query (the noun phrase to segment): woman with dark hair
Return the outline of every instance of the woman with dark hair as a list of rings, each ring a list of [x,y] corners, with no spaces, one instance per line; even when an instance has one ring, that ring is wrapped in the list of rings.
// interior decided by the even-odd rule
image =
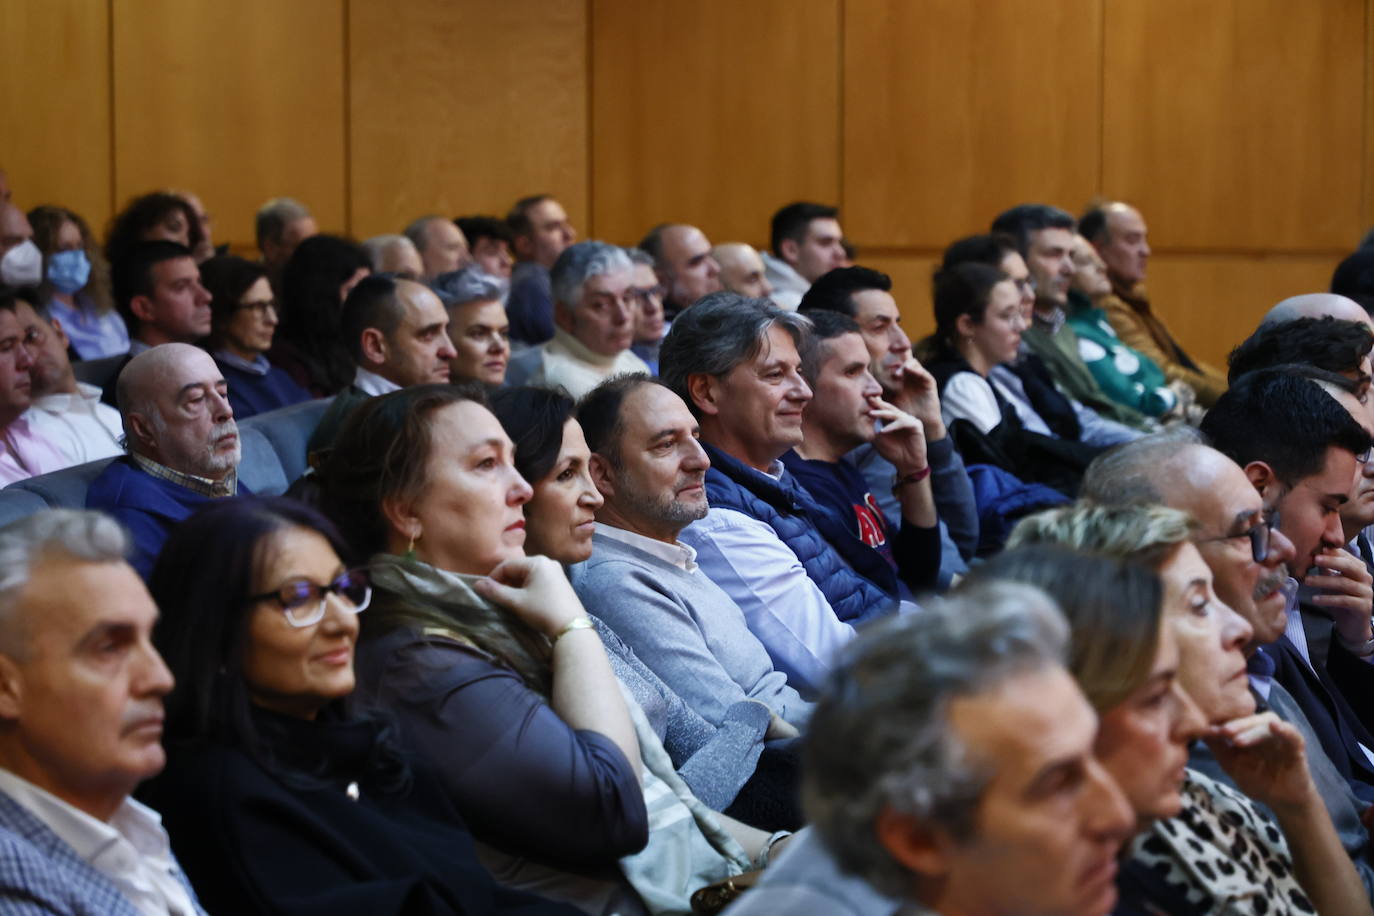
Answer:
[[[280,301],[280,324],[268,358],[314,397],[332,396],[353,382],[356,367],[342,338],[339,323],[341,306],[349,291],[364,277],[371,273],[370,263],[362,248],[349,239],[328,235],[314,235],[299,244],[284,268],[278,293]]]
[[[1121,883],[1123,913],[1290,914],[1369,914],[1369,902],[1359,878],[1338,837],[1310,773],[1300,732],[1270,712],[1257,713],[1240,647],[1252,636],[1249,623],[1215,598],[1209,570],[1192,541],[1192,521],[1185,513],[1159,506],[1109,507],[1082,504],[1030,516],[1016,529],[1008,550],[971,573],[969,581],[1001,580],[1036,585],[1057,601],[1071,624],[1070,669],[1101,718],[1095,752],[1136,811],[1140,831],[1127,848]],[[1189,757],[1188,746],[1203,737],[1213,759]]]
[[[86,360],[119,355],[128,351],[129,338],[125,322],[113,306],[108,265],[83,218],[73,211],[59,206],[46,205],[35,208],[28,213],[36,244],[43,256],[43,281],[38,290],[38,300],[59,323],[78,359]]]
[[[201,265],[201,283],[211,294],[212,327],[208,347],[228,384],[228,398],[237,420],[310,399],[310,394],[281,369],[270,364],[265,355],[271,347],[278,322],[276,306],[265,269],[260,265],[235,256],[225,255],[210,258]]]
[[[777,838],[713,813],[686,787],[637,703],[625,701],[600,640],[560,567],[547,557],[526,557],[524,507],[533,492],[513,466],[513,445],[475,387],[426,385],[370,399],[349,416],[319,474],[322,506],[342,524],[361,555],[372,555],[374,609],[365,620],[359,674],[363,689],[396,715],[409,742],[439,770],[449,796],[493,855],[488,861],[501,881],[575,902],[589,912],[686,912],[692,891],[763,862]]]
[[[359,618],[372,597],[366,571],[345,564],[346,548],[332,526],[314,510],[288,500],[242,500],[214,502],[177,527],[148,583],[162,613],[154,639],[178,683],[166,703],[167,768],[142,793],[161,812],[184,866],[208,912],[348,914],[570,913],[569,908],[501,887],[482,869],[462,822],[426,770],[409,766],[382,719],[351,713],[347,700],[354,687],[353,654]]]
[[[749,699],[704,649],[694,665],[714,664],[717,683],[733,687],[720,705],[726,708],[718,726],[705,718],[659,676],[602,620],[591,617],[604,644],[617,679],[633,694],[682,777],[697,797],[711,807],[764,830],[795,829],[802,825],[795,754],[786,740],[765,748],[775,720],[779,728],[794,737],[797,732],[775,716],[763,702]],[[521,386],[491,393],[492,410],[515,445],[514,464],[519,475],[531,483],[533,495],[524,507],[526,526],[525,553],[547,556],[566,567],[586,561],[592,555],[595,512],[604,502],[588,471],[591,456],[571,397],[561,390]]]
[[[202,245],[203,235],[199,219],[193,208],[182,196],[168,192],[156,191],[133,198],[113,219],[106,237],[105,256],[110,265],[119,265],[136,243],[144,241],[165,240],[181,244],[193,252]]]
[[[1023,397],[1010,396],[992,369],[1017,358],[1022,332],[1027,326],[1021,295],[1015,283],[1001,270],[979,262],[962,262],[937,270],[932,284],[936,325],[927,367],[937,381],[945,422],[967,462],[999,466],[1022,480],[1044,483],[1070,496],[1075,495],[1084,468],[1101,449],[1081,443],[1077,422],[1072,416],[1045,418]]]

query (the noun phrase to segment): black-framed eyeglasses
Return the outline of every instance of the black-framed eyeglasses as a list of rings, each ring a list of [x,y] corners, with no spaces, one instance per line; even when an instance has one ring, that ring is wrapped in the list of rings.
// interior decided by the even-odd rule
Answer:
[[[260,315],[265,315],[270,310],[276,313],[276,303],[274,299],[268,299],[237,303],[236,310],[251,310]]]
[[[369,575],[366,569],[346,570],[325,586],[303,579],[292,580],[272,591],[249,597],[250,602],[274,600],[280,604],[288,623],[293,627],[302,628],[316,624],[324,617],[327,596],[332,593],[340,596],[349,606],[345,609],[355,614],[362,612],[368,606],[372,594]]]
[[[1201,539],[1200,543],[1248,538],[1250,543],[1252,557],[1256,563],[1262,563],[1267,559],[1270,547],[1272,532],[1280,526],[1279,512],[1275,509],[1266,511],[1258,522],[1242,532]]]

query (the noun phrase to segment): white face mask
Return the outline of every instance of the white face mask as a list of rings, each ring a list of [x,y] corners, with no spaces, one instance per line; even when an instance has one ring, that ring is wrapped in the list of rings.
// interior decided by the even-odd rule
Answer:
[[[0,280],[11,286],[24,287],[37,285],[42,279],[42,255],[40,249],[29,239],[7,251],[0,261]]]

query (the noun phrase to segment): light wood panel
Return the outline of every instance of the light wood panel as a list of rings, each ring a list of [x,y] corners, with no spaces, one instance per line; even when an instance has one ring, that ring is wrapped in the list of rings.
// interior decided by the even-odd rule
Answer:
[[[999,212],[1020,202],[1049,202],[1076,211],[1098,188],[1099,136],[1100,0],[1059,0],[1050,4],[1017,0],[846,0],[844,28],[844,227],[860,245],[941,247],[955,238],[986,227]]]
[[[113,0],[115,194],[118,207],[131,197],[156,188],[180,187],[198,193],[214,217],[216,242],[253,243],[253,213],[266,198],[287,195],[310,205],[322,230],[345,229],[343,18],[341,0],[236,0],[232,3],[177,0]]]
[[[637,241],[655,223],[678,220],[700,226],[713,241],[746,240],[756,245],[767,243],[769,219],[780,206],[798,199],[838,201],[838,0],[694,0],[689,4],[662,0],[593,0],[592,120],[593,224],[596,235],[622,243]]]
[[[26,210],[41,204],[60,204],[83,214],[99,237],[109,216],[111,187],[109,80],[108,6],[93,0],[44,0],[40,2],[5,2],[0,24],[0,165],[8,174],[15,204]]]
[[[1228,352],[1253,332],[1264,314],[1282,299],[1298,294],[1325,291],[1339,257],[1324,255],[1225,256],[1156,254],[1149,262],[1149,290],[1152,306],[1188,353],[1222,368]]]
[[[414,218],[431,211],[450,216],[478,212],[504,215],[517,198],[534,193],[552,193],[563,203],[576,227],[585,231],[587,207],[587,142],[586,5],[565,0],[505,0],[499,4],[474,0],[350,0],[351,155],[350,181],[354,228],[359,237],[397,231]]]
[[[1282,0],[1112,0],[1106,4],[1103,119],[1104,191],[1136,202],[1146,214],[1156,243],[1193,248],[1260,248],[1268,250],[1316,250],[1350,246],[1360,229],[1362,123],[1356,113],[1364,109],[1366,0],[1325,0],[1296,4]]]

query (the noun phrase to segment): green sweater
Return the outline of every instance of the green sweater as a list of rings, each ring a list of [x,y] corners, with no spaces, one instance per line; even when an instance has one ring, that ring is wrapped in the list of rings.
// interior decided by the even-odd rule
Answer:
[[[1053,335],[1037,323],[1023,331],[1022,338],[1033,352],[1043,360],[1055,382],[1065,394],[1105,417],[1138,429],[1149,430],[1154,428],[1150,420],[1137,410],[1115,402],[1102,390],[1094,376],[1079,355],[1079,340],[1074,330],[1066,320]]]
[[[1157,419],[1176,407],[1177,395],[1168,386],[1168,380],[1162,370],[1150,359],[1122,342],[1109,322],[1104,310],[1093,307],[1088,298],[1071,291],[1067,323],[1077,335],[1079,355],[1104,393],[1115,402]]]

